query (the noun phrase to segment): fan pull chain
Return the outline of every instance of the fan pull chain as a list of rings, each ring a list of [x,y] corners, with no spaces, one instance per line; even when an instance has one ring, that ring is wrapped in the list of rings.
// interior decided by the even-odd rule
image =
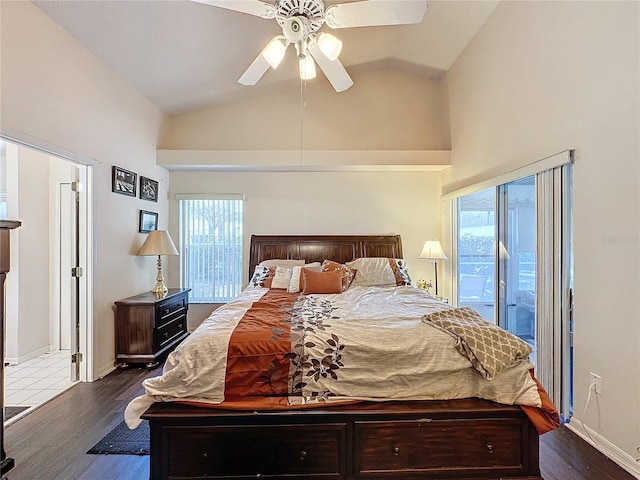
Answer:
[[[303,114],[305,105],[304,98],[306,91],[306,79],[301,78],[300,81],[300,144],[299,167],[302,169],[304,165],[303,156]]]

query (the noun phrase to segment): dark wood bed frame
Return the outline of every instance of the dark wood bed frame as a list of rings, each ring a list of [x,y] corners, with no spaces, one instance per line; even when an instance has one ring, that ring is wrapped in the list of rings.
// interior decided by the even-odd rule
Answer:
[[[541,479],[539,468],[539,441],[537,431],[520,408],[477,399],[464,400],[364,403],[299,410],[246,412],[189,406],[172,403],[155,403],[142,417],[150,421],[151,437],[150,479],[154,480],[177,479],[250,479],[261,478],[298,480],[323,479],[353,480],[358,479],[414,480],[429,479]],[[402,243],[399,235],[317,236],[255,236],[251,238],[249,276],[260,261],[274,258],[303,259],[308,262],[330,259],[342,263],[360,257],[385,257],[402,258]]]

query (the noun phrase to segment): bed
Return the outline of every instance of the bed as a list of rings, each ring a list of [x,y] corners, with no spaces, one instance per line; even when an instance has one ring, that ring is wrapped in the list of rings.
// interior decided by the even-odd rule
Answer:
[[[538,435],[558,426],[558,415],[532,373],[526,351],[497,367],[478,354],[471,337],[455,337],[448,327],[453,316],[474,314],[438,301],[411,285],[399,235],[322,236],[253,236],[251,240],[249,269],[251,282],[237,299],[213,312],[168,358],[161,376],[144,382],[146,394],[130,402],[124,417],[132,428],[142,419],[149,420],[151,432],[150,479],[278,478],[303,479],[539,479]],[[303,259],[303,265],[268,265],[273,260]],[[472,355],[465,358],[463,347],[472,346]],[[303,287],[292,281],[300,273]]]

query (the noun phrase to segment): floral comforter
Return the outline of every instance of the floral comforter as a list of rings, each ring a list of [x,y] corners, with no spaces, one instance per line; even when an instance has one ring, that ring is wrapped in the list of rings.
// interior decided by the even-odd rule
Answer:
[[[352,287],[340,295],[303,295],[272,289],[246,288],[238,298],[214,311],[167,359],[161,376],[145,380],[143,384],[146,394],[131,401],[125,412],[125,420],[132,429],[140,423],[140,415],[155,401],[175,401],[250,409],[308,408],[330,402],[449,399],[478,397],[506,404],[518,404],[538,408],[542,406],[541,389],[530,373],[533,366],[527,358],[517,358],[490,380],[479,374],[467,359],[456,350],[456,341],[451,335],[421,320],[422,316],[452,307],[434,299],[423,290],[409,286],[394,287]]]

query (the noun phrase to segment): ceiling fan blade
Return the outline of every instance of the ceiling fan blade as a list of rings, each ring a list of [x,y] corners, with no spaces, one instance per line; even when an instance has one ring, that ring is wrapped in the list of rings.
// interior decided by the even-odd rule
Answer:
[[[262,77],[270,67],[270,65],[263,55],[260,53],[239,79],[238,82],[244,85],[255,85]]]
[[[405,24],[420,23],[423,19],[428,5],[426,0],[365,0],[363,1],[331,5],[325,9],[325,23],[332,28],[343,28]]]
[[[274,5],[258,0],[190,0],[195,2],[223,8],[260,17],[267,19],[273,19],[276,15],[276,9]]]
[[[312,42],[309,46],[309,51],[318,65],[337,92],[341,92],[348,89],[353,85],[353,81],[341,63],[338,59],[332,61],[321,51],[316,42]]]

